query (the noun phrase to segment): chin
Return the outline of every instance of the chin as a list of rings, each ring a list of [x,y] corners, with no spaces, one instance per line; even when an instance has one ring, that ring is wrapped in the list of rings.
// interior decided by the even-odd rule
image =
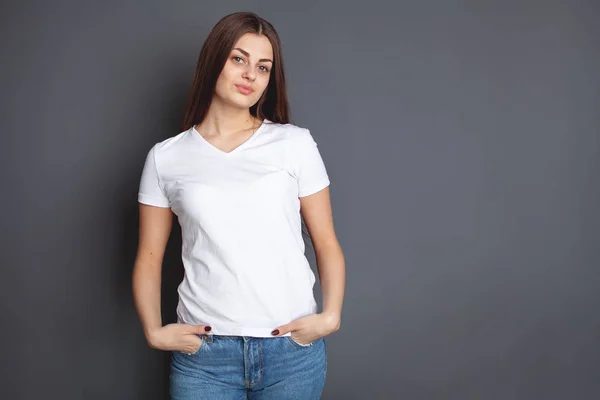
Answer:
[[[248,101],[243,101],[244,99],[241,99],[237,96],[235,94],[233,95],[222,96],[218,94],[215,94],[215,98],[212,100],[216,100],[220,103],[225,104],[238,108],[248,108],[255,104]]]
[[[246,101],[241,100],[238,98],[233,98],[235,99],[230,99],[230,103],[235,106],[241,108],[249,108],[256,104],[257,100],[256,101],[254,100],[246,99]]]

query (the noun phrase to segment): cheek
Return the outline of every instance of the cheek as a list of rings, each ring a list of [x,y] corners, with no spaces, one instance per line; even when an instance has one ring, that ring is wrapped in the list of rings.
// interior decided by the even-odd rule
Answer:
[[[261,82],[261,85],[259,86],[262,88],[257,91],[261,93],[263,92],[267,89],[269,82],[269,78],[267,75]]]
[[[221,74],[218,79],[217,84],[222,86],[226,84],[230,81],[230,77],[225,73],[221,73]]]
[[[231,78],[231,76],[226,72],[228,71],[222,71],[217,80],[215,88],[215,91],[220,94],[224,94],[231,91],[232,88],[236,89],[233,87],[235,80]]]
[[[217,84],[225,84],[232,83],[235,72],[232,68],[226,65],[222,71],[221,72],[218,79]]]

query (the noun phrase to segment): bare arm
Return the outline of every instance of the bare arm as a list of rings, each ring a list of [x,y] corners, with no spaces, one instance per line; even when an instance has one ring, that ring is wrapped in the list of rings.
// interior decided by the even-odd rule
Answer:
[[[161,350],[178,350],[188,353],[192,353],[198,350],[202,340],[197,336],[208,332],[211,328],[205,325],[194,325],[179,323],[169,324],[163,327],[161,313],[161,273],[165,249],[172,228],[173,214],[171,209],[140,204],[139,244],[133,272],[133,293],[135,305],[145,333],[146,339],[150,347]]]
[[[132,279],[134,302],[148,342],[152,343],[152,333],[162,327],[161,306],[161,276],[162,264],[165,250],[172,226],[173,214],[170,208],[155,207],[139,203],[139,240],[137,254],[134,266]]]
[[[339,329],[341,321],[341,315],[345,286],[345,262],[343,253],[335,233],[330,198],[330,189],[326,188],[312,195],[301,198],[301,211],[312,240],[314,246],[323,298],[323,315],[327,316],[333,330]]]

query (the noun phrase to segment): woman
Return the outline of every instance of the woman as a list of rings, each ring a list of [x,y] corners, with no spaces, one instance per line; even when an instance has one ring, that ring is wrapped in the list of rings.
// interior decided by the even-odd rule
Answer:
[[[235,13],[222,18],[211,31],[201,50],[182,132],[154,145],[147,155],[139,187],[140,227],[139,246],[133,274],[134,299],[148,343],[153,348],[172,352],[170,393],[173,399],[319,399],[323,388],[326,374],[326,346],[324,337],[339,329],[345,281],[345,261],[333,227],[328,176],[316,144],[309,130],[290,123],[279,37],[271,24],[252,13]],[[173,214],[177,215],[182,231],[182,257],[185,273],[178,290],[177,323],[162,325],[160,304],[161,268],[165,247],[171,230]],[[315,277],[305,256],[302,235],[302,217],[314,244],[323,296],[323,309],[318,313],[313,293]]]

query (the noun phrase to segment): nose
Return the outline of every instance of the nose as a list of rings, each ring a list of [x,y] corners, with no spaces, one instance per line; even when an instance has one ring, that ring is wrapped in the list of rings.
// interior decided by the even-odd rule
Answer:
[[[255,79],[256,75],[255,70],[254,72],[254,67],[249,63],[246,67],[246,68],[244,72],[243,77],[248,79],[252,81]]]

